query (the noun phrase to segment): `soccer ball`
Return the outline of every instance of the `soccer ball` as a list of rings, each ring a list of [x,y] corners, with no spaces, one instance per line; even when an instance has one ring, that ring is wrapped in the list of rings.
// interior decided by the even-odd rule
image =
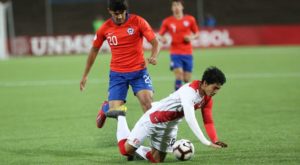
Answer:
[[[182,139],[177,141],[173,144],[172,149],[173,147],[173,153],[178,160],[185,161],[191,159],[194,154],[195,150],[194,151],[194,146],[190,141],[185,139]]]

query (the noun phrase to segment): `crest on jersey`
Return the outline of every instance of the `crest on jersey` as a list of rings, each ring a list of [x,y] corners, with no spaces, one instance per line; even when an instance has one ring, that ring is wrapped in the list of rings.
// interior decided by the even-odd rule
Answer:
[[[129,35],[133,35],[134,33],[134,29],[133,28],[129,28],[128,27],[127,32]]]
[[[185,27],[188,27],[190,23],[188,21],[184,21],[183,24]]]

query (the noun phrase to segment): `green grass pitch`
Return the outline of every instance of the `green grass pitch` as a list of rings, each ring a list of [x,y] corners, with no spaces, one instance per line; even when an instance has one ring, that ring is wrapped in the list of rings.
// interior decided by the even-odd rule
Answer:
[[[119,154],[115,135],[116,125],[116,120],[108,119],[103,129],[97,129],[95,123],[96,115],[100,104],[107,97],[108,77],[110,55],[99,55],[90,74],[85,92],[79,92],[79,83],[85,64],[86,56],[72,56],[38,57],[14,58],[0,62],[0,164],[99,164],[149,164],[145,161],[129,162]],[[240,47],[236,48],[198,49],[194,51],[194,70],[193,79],[200,79],[205,68],[212,65],[217,66],[223,70],[227,77],[227,82],[214,98],[214,119],[219,139],[229,144],[229,148],[217,150],[206,147],[199,142],[184,121],[180,124],[178,138],[185,138],[191,140],[195,146],[196,153],[192,160],[184,162],[177,161],[172,154],[168,154],[164,164],[285,164],[300,164],[300,47]],[[148,66],[149,71],[155,88],[154,100],[159,100],[172,92],[174,80],[173,75],[169,70],[169,57],[167,51],[161,51],[158,66]],[[127,117],[130,129],[143,113],[130,88],[127,100],[128,113]],[[199,123],[202,128],[202,119],[200,113],[196,112]],[[150,56],[148,51],[145,56]]]

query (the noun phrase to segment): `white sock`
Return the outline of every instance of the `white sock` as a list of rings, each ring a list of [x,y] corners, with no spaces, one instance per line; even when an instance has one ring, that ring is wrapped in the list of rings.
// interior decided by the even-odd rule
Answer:
[[[148,160],[146,156],[146,155],[150,150],[151,152],[151,148],[150,147],[140,146],[135,152],[146,160]]]
[[[130,132],[129,128],[128,127],[127,120],[126,122],[126,117],[124,116],[118,116],[117,132],[116,135],[117,133],[117,138],[118,142],[121,140],[125,139],[129,136]]]

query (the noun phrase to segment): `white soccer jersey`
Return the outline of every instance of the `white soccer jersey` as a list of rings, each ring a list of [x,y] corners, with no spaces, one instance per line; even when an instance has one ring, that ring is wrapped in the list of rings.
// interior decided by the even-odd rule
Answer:
[[[189,126],[198,139],[205,145],[209,145],[212,143],[206,139],[201,130],[196,119],[195,114],[195,106],[198,106],[202,104],[202,98],[199,94],[198,87],[191,85],[191,83],[188,83],[172,94],[158,102],[154,102],[152,105],[152,108],[145,113],[136,124],[128,138],[130,144],[136,147],[138,147],[144,140],[148,135],[151,139],[151,142],[153,147],[161,151],[169,151],[170,147],[170,142],[176,138],[178,128],[177,127],[178,123],[183,120],[181,119],[184,117]]]
[[[150,117],[151,122],[157,124],[157,126],[165,126],[169,127],[176,126],[182,119],[184,115],[187,123],[194,133],[202,143],[206,145],[210,145],[212,143],[206,139],[201,130],[196,119],[195,114],[195,108],[194,110],[195,105],[201,105],[202,98],[199,93],[198,88],[199,87],[195,88],[188,83],[184,85],[176,91],[167,97],[158,102],[153,105],[154,107],[150,109],[147,113]]]
[[[187,107],[191,108],[191,111],[194,112],[194,105],[201,102],[202,99],[199,94],[198,91],[193,90],[189,85],[190,84],[187,84],[183,86],[178,90],[171,94],[167,97],[158,102],[153,103],[153,108],[148,112],[150,116],[152,123],[159,123],[163,125],[168,125],[172,124],[175,125],[182,120],[183,115],[184,117],[184,112],[185,112],[183,107],[184,103]]]

